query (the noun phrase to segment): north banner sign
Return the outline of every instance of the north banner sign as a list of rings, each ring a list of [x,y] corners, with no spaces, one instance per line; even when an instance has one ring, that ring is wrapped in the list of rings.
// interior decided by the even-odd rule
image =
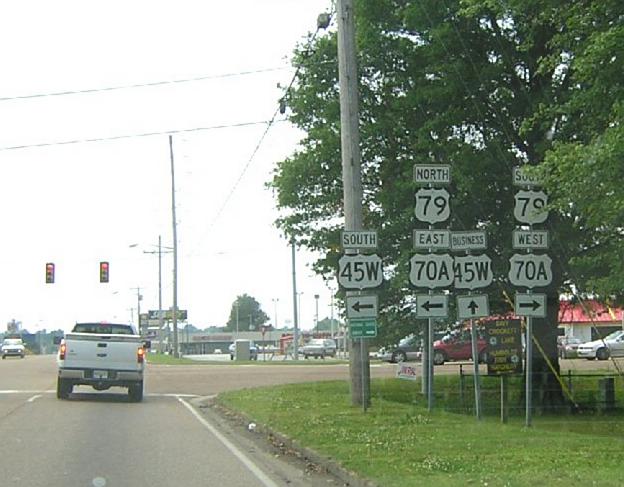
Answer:
[[[414,166],[414,182],[418,184],[425,185],[429,184],[433,186],[438,185],[450,185],[451,175],[450,165],[436,164],[432,165],[422,164],[418,164]]]

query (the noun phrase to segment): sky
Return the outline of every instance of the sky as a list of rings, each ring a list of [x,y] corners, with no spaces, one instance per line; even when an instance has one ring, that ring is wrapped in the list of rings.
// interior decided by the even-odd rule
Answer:
[[[165,247],[172,247],[171,163],[167,133],[173,131],[176,209],[178,226],[178,308],[188,310],[189,323],[199,328],[225,325],[236,296],[246,293],[257,299],[273,325],[292,325],[293,315],[291,249],[273,222],[278,216],[272,192],[265,186],[276,163],[292,153],[303,134],[284,120],[273,124],[254,154],[281,95],[294,73],[289,59],[295,46],[316,28],[317,15],[331,9],[331,0],[241,0],[224,2],[174,1],[68,1],[24,0],[3,3],[0,16],[3,74],[0,78],[0,204],[4,229],[0,244],[0,330],[13,318],[29,330],[70,329],[76,321],[135,321],[139,293],[141,312],[158,308],[158,261],[156,252],[159,234]],[[301,249],[296,256],[301,328],[313,328],[318,301],[319,319],[330,316],[330,284],[313,275],[310,266],[315,256]],[[163,254],[163,309],[173,303],[172,254]],[[99,284],[98,262],[110,261],[110,283]],[[45,284],[45,262],[55,263],[55,284]],[[39,96],[76,91],[85,93]],[[131,85],[153,85],[119,89]]]

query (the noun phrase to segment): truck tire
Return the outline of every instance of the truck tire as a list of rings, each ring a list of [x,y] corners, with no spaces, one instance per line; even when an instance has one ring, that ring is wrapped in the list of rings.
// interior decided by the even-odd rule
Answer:
[[[143,397],[143,381],[141,381],[129,386],[128,391],[128,396],[131,402],[141,402]]]
[[[57,378],[57,399],[67,399],[72,391],[74,386],[65,379]]]

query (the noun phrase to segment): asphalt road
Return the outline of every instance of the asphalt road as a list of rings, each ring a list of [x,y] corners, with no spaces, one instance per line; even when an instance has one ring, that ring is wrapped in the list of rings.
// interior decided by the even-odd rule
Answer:
[[[202,407],[202,402],[221,391],[253,386],[348,377],[348,366],[341,364],[320,366],[274,365],[219,365],[176,366],[149,365],[146,381],[146,394],[143,403],[128,402],[125,388],[99,392],[85,386],[76,387],[69,400],[56,400],[56,364],[53,356],[30,356],[25,359],[0,360],[0,485],[61,487],[82,486],[97,487],[150,485],[154,487],[183,486],[309,486],[342,485],[331,474],[313,469],[299,461],[267,451],[251,433],[243,434]],[[391,374],[393,369],[386,367],[372,367],[382,374]]]
[[[253,434],[234,427],[202,406],[210,397],[227,390],[266,385],[324,380],[349,379],[347,364],[271,365],[202,364],[185,366],[149,365],[146,381],[146,395],[142,403],[129,403],[124,389],[97,392],[85,386],[77,387],[69,400],[61,401],[55,397],[56,368],[54,356],[30,356],[25,359],[7,359],[0,362],[0,485],[60,487],[164,486],[284,486],[334,486],[342,484],[330,474],[312,469],[306,464],[270,450]],[[572,368],[577,371],[614,366],[609,362],[590,362],[583,360],[562,361],[562,369]],[[373,363],[370,370],[373,377],[394,376],[394,365]],[[436,367],[436,374],[457,373],[457,363]]]

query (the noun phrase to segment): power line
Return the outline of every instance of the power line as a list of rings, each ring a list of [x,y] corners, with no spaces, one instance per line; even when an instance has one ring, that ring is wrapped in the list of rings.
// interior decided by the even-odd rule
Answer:
[[[15,146],[0,147],[0,151],[7,151],[34,148],[57,146],[86,143],[101,142],[154,136],[197,132],[230,128],[234,128],[275,123],[283,120],[275,120],[275,115],[270,121],[257,121],[201,127],[150,132],[103,137],[67,140]]]
[[[222,214],[230,200],[254,159],[265,139],[277,116],[282,110],[281,102],[289,95],[303,65],[299,64],[296,69],[288,85],[280,102],[280,106],[276,108],[271,119],[267,122],[267,126],[238,177],[226,197],[223,203],[212,220],[209,224],[204,235],[213,227]],[[318,24],[315,32],[309,37],[305,50],[309,49],[315,40],[319,32],[323,28]],[[334,2],[332,0],[332,6],[329,15],[328,24],[334,16],[335,10]],[[200,244],[203,239],[203,235],[200,239]]]
[[[289,69],[288,67],[277,67],[254,70],[242,71],[238,72],[203,76],[198,77],[142,83],[104,87],[78,90],[68,90],[56,92],[11,96],[13,97],[0,97],[0,102],[9,101],[50,97],[87,94],[102,92],[108,92],[127,89],[162,86],[169,85],[196,82],[208,80],[219,79],[278,71]]]

